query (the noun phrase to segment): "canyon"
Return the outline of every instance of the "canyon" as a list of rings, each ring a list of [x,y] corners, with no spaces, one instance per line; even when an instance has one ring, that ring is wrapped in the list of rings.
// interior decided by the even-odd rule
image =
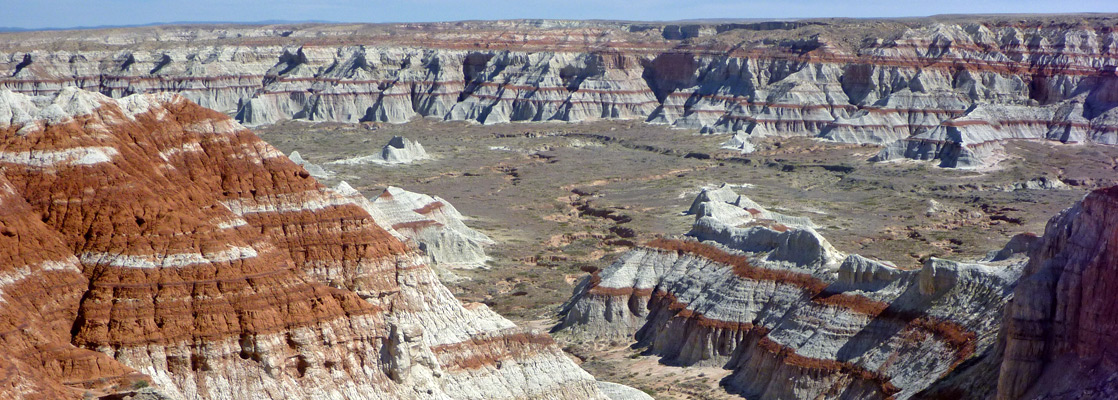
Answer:
[[[88,30],[0,33],[0,260],[0,397],[134,399],[344,398],[487,399],[1088,399],[1118,397],[1113,281],[1118,220],[1118,16],[1088,14],[668,23],[538,20],[381,24],[166,25]]]

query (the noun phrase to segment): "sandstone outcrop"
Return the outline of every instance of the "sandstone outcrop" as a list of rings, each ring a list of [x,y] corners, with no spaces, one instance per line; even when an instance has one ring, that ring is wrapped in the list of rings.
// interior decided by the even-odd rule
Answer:
[[[81,263],[68,246],[39,216],[33,207],[20,194],[17,187],[4,176],[0,176],[0,272],[0,354],[0,394],[8,398],[78,398],[87,393],[98,395],[115,392],[121,387],[130,388],[139,383],[149,381],[149,377],[103,353],[71,345],[70,327],[89,282],[82,272]],[[6,129],[4,134],[11,134],[11,129]]]
[[[747,135],[740,133],[736,133],[731,138],[720,145],[720,148],[730,150],[734,150],[738,151],[742,154],[747,154],[755,151],[755,146],[748,140],[750,139]]]
[[[584,121],[600,119],[633,119],[714,133],[735,133],[731,146],[746,151],[747,139],[773,135],[810,135],[836,141],[887,146],[875,159],[933,159],[945,167],[982,167],[996,162],[1006,140],[1049,140],[1067,143],[1118,143],[1118,77],[1115,72],[1118,37],[1107,15],[1051,18],[1007,17],[934,18],[902,21],[806,21],[747,24],[637,24],[597,21],[498,21],[448,24],[324,25],[240,27],[161,27],[75,33],[8,33],[0,37],[0,87],[27,94],[52,94],[69,84],[113,96],[164,91],[177,92],[202,105],[230,113],[246,124],[264,124],[292,118],[325,121],[402,123],[417,117],[496,123],[515,121]]]
[[[463,305],[440,283],[419,253],[385,230],[353,199],[322,186],[305,170],[228,117],[174,94],[132,95],[117,100],[95,93],[64,87],[55,96],[33,97],[0,91],[0,255],[0,397],[59,399],[106,395],[180,399],[292,398],[379,399],[605,398],[593,378],[570,361],[546,334],[520,329],[480,304]]]
[[[287,157],[294,163],[302,167],[313,177],[317,179],[329,178],[333,174],[326,170],[320,165],[311,163],[303,159],[301,155],[298,151],[294,151]]]
[[[1105,135],[1087,139],[1090,122],[1083,117],[1083,113],[1063,109],[1068,108],[1082,110],[1082,99],[1048,107],[1026,106],[979,105],[962,116],[946,121],[935,127],[892,143],[885,147],[873,160],[886,161],[901,158],[924,160],[938,160],[941,167],[972,168],[990,165],[997,160],[1002,149],[1001,143],[1010,140],[1049,140],[1070,143],[1092,142],[1114,144],[1112,139]]]
[[[343,181],[334,190],[352,198],[368,212],[381,227],[403,239],[414,241],[428,258],[428,262],[441,267],[456,268],[474,268],[483,267],[488,259],[484,248],[494,243],[488,236],[465,225],[463,216],[447,201],[439,197],[411,192],[395,187],[389,187],[373,200],[369,201]]]
[[[582,281],[565,307],[559,329],[588,340],[631,340],[668,365],[717,365],[733,371],[721,384],[732,392],[758,399],[793,398],[862,399],[911,398],[946,379],[963,382],[986,380],[986,385],[966,386],[965,391],[976,399],[994,394],[990,364],[997,365],[996,348],[1001,318],[1025,259],[1011,249],[1006,260],[962,262],[931,258],[919,270],[901,270],[889,263],[838,252],[808,225],[772,220],[772,214],[726,187],[703,191],[691,208],[697,219],[688,238],[658,238],[622,256],[616,263]]]
[[[715,222],[736,227],[753,222],[758,223],[764,222],[803,227],[812,228],[817,227],[809,218],[786,215],[770,211],[752,200],[735,192],[729,184],[723,184],[717,188],[705,188],[696,196],[688,210],[688,214],[696,216],[696,224],[707,225],[704,221]],[[711,217],[711,220],[704,220],[704,217]]]
[[[1091,192],[1078,204],[1064,211],[1049,221],[1044,234],[1030,252],[1030,258],[1005,317],[1005,354],[998,383],[998,399],[1041,398],[1065,399],[1112,398],[1118,395],[1118,366],[1115,362],[1118,328],[1118,297],[1114,288],[1118,268],[1118,186]]]
[[[424,149],[417,141],[413,141],[400,136],[394,136],[389,141],[382,149],[380,153],[372,155],[339,160],[331,162],[331,164],[365,164],[369,163],[382,164],[406,164],[431,158]]]

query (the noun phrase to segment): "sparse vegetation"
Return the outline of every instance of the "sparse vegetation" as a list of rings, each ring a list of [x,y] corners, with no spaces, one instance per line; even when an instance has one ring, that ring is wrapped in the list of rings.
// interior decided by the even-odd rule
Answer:
[[[926,163],[865,163],[875,147],[842,145],[803,138],[779,138],[779,148],[766,139],[757,143],[759,152],[744,156],[727,152],[712,152],[727,136],[697,135],[662,127],[622,121],[575,124],[544,123],[489,125],[419,120],[403,125],[388,125],[373,133],[345,124],[288,122],[256,130],[285,153],[298,149],[306,159],[318,163],[369,152],[393,134],[420,140],[436,160],[399,169],[374,166],[336,166],[336,179],[346,181],[367,195],[376,195],[385,184],[443,197],[470,218],[466,223],[496,239],[487,269],[454,272],[470,280],[447,284],[461,300],[483,302],[517,323],[547,330],[555,321],[555,311],[582,278],[607,266],[633,245],[641,245],[661,235],[687,232],[694,217],[682,214],[702,186],[751,183],[751,188],[736,189],[761,204],[792,215],[811,216],[838,250],[891,261],[903,268],[916,268],[932,254],[953,258],[979,257],[1001,246],[1013,233],[1041,231],[1048,217],[1078,200],[1090,188],[1114,183],[1115,179],[1097,167],[1118,158],[1118,148],[1104,147],[1085,152],[1082,147],[1019,142],[1006,146],[1010,155],[1003,168],[980,173],[941,169]],[[669,387],[680,395],[671,398],[731,398],[711,396],[725,372],[720,369],[676,369],[681,375],[670,377],[657,369],[655,357],[642,357],[625,343],[603,345],[561,335],[556,338],[594,375],[654,392]],[[567,147],[568,137],[525,134],[561,131],[624,138],[627,144],[713,154],[712,160],[702,160],[648,151],[611,142],[600,147]],[[1093,185],[1072,186],[1072,190],[1005,192],[985,188],[991,185],[1024,181],[1042,175]],[[575,202],[590,199],[594,210],[606,210],[631,218],[625,223],[580,212]],[[927,199],[936,199],[947,212],[925,215]],[[497,166],[516,167],[519,181],[514,185]],[[802,165],[848,165],[852,169],[836,172]],[[548,162],[527,154],[547,146]],[[982,206],[1020,224],[992,218]],[[618,226],[632,231],[632,238],[620,238]],[[729,156],[753,160],[748,163],[721,160]],[[500,145],[512,151],[488,151]],[[845,298],[827,298],[832,302],[847,302]],[[1012,203],[1013,210],[1000,209]]]

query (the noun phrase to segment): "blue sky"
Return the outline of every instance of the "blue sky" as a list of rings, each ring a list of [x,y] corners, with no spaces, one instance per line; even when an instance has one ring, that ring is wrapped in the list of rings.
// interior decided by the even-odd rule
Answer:
[[[303,0],[0,0],[0,27],[32,28],[143,24],[156,22],[191,21],[323,20],[345,22],[416,22],[457,20],[530,18],[583,19],[668,20],[707,18],[875,17],[919,16],[950,13],[1029,13],[1118,12],[1118,0],[1039,1],[1035,0],[927,0],[921,1],[885,0],[808,0],[790,1],[768,0],[638,0],[622,1],[600,0],[503,0],[489,1],[467,0],[421,0],[377,1],[342,0],[329,1]]]

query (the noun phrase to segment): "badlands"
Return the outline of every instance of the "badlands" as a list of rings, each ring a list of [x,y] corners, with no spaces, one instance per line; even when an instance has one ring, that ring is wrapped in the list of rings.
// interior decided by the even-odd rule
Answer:
[[[188,25],[0,34],[0,267],[0,398],[206,399],[359,398],[522,399],[1118,399],[1118,295],[1111,284],[1118,278],[1118,15],[1091,14],[671,23],[535,20],[406,24]]]

